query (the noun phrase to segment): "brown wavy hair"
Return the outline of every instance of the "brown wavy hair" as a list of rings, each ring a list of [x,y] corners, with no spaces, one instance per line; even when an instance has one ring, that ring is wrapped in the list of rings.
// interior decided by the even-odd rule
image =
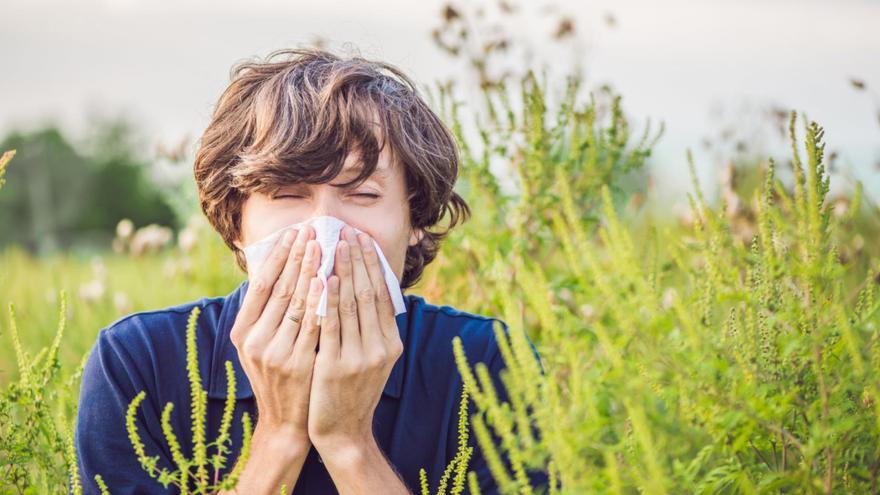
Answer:
[[[219,99],[210,122],[200,138],[194,164],[194,174],[202,211],[235,255],[237,266],[247,274],[246,258],[233,242],[239,237],[242,205],[252,192],[271,193],[290,183],[322,184],[339,175],[350,151],[358,151],[364,170],[345,185],[363,183],[376,169],[378,155],[388,142],[396,166],[403,166],[412,228],[425,232],[417,246],[408,246],[401,285],[403,289],[416,285],[425,267],[436,257],[441,242],[455,225],[470,218],[470,210],[463,198],[453,191],[459,168],[458,148],[450,131],[425,102],[414,84],[397,66],[356,56],[345,58],[319,48],[299,48],[274,51],[262,60],[250,60],[236,64],[230,73],[231,82]],[[447,227],[431,232],[447,211],[450,217]]]

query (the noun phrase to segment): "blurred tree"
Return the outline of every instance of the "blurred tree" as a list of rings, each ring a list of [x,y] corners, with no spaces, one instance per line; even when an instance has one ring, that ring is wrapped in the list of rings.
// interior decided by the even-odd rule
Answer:
[[[29,133],[12,132],[3,140],[2,149],[17,148],[17,166],[8,168],[6,176],[7,185],[0,196],[0,242],[21,244],[31,251],[44,253],[56,250],[60,243],[60,236],[69,231],[76,221],[87,189],[88,175],[83,173],[84,160],[56,127],[48,127]]]
[[[8,169],[6,175],[7,185],[0,196],[0,246],[19,244],[36,254],[45,255],[60,249],[109,247],[117,222],[123,218],[129,218],[137,225],[155,223],[177,227],[175,215],[156,187],[148,179],[145,172],[149,164],[137,149],[133,128],[122,119],[96,121],[91,138],[84,144],[75,145],[57,126],[51,124],[30,132],[12,131],[0,143],[0,149],[17,149],[16,166]]]

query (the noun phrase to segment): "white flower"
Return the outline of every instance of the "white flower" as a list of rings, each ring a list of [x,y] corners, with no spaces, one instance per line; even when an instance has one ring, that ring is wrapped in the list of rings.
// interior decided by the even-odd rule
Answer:
[[[136,231],[131,241],[131,254],[138,255],[153,251],[158,251],[169,243],[173,235],[170,228],[161,226],[156,224],[151,224]]]
[[[195,245],[198,239],[198,236],[194,228],[190,227],[185,227],[178,235],[178,245],[181,250],[185,253],[190,252]]]
[[[116,227],[116,234],[119,238],[124,239],[128,238],[132,234],[134,230],[134,226],[133,222],[129,219],[126,218],[119,221]]]
[[[125,293],[120,291],[116,291],[113,297],[114,305],[116,309],[119,314],[126,314],[131,312],[132,308],[131,302],[128,297]]]
[[[85,302],[95,302],[102,298],[105,292],[105,286],[102,280],[96,279],[81,285],[78,290],[79,297]]]

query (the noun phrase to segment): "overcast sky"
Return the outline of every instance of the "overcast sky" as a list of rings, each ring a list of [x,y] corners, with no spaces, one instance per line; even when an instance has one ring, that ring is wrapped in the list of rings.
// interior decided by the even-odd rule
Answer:
[[[0,30],[0,133],[55,118],[79,133],[89,108],[128,112],[152,139],[171,142],[184,135],[198,136],[206,124],[213,104],[228,82],[229,68],[237,61],[323,36],[334,46],[350,41],[366,56],[392,61],[424,85],[455,72],[450,60],[433,45],[429,31],[438,24],[442,2],[434,0],[365,2],[333,0],[316,1],[144,0],[3,0],[3,26]],[[561,11],[572,13],[585,44],[577,56],[587,68],[588,85],[609,84],[623,95],[624,108],[638,131],[648,119],[665,121],[667,132],[656,149],[653,171],[663,189],[674,194],[691,189],[686,173],[685,149],[695,150],[705,184],[711,182],[710,156],[701,154],[700,142],[705,136],[719,134],[722,122],[734,122],[769,105],[802,111],[825,127],[829,148],[840,151],[839,165],[853,167],[875,199],[880,197],[880,125],[877,114],[880,98],[880,1],[721,1],[581,0],[557,2]],[[538,47],[538,58],[557,68],[570,64],[571,54],[546,43]],[[757,127],[743,134],[767,141],[768,152],[785,154],[784,143]],[[529,15],[518,29],[537,40],[548,27]],[[856,91],[849,83],[850,77],[865,81],[869,91]],[[607,23],[607,14],[614,16],[614,26]]]

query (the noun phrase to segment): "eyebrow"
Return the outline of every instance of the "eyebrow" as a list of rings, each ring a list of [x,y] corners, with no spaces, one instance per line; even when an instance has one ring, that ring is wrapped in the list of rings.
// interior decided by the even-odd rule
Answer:
[[[391,175],[389,170],[380,168],[377,167],[372,174],[364,180],[374,179],[383,184],[385,179],[387,179]],[[363,170],[363,166],[359,165],[343,170],[339,175],[352,175],[356,176]],[[350,187],[352,185],[346,186],[335,184],[330,184],[331,186],[339,188]]]
[[[372,175],[368,176],[365,180],[375,179],[380,185],[385,186],[386,182],[385,179],[387,179],[391,176],[391,172],[387,169],[382,169],[377,167],[374,171]],[[339,175],[356,175],[364,169],[360,164],[352,167],[344,169]],[[333,187],[343,189],[354,187],[353,185],[327,184]],[[280,187],[282,188],[303,186],[302,182],[301,183],[288,184]]]

